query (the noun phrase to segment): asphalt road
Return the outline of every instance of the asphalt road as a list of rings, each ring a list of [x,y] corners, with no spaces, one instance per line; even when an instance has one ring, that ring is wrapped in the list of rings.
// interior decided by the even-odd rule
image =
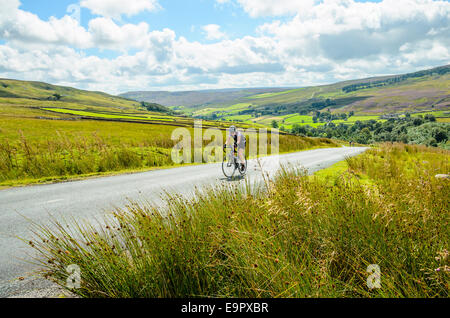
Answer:
[[[17,238],[30,239],[30,220],[42,224],[48,224],[50,217],[58,219],[72,217],[81,220],[101,219],[102,216],[116,208],[124,207],[130,200],[137,201],[149,201],[161,204],[161,194],[165,190],[189,196],[193,193],[195,187],[229,181],[224,178],[221,169],[221,164],[206,165],[192,166],[134,174],[89,179],[82,181],[8,189],[0,191],[0,297],[8,297],[14,295],[24,295],[29,291],[33,289],[45,288],[49,284],[42,280],[33,278],[30,274],[36,269],[29,261],[31,250],[27,245]],[[280,164],[285,165],[301,166],[312,172],[325,168],[348,157],[363,153],[367,148],[347,148],[320,149],[290,154],[280,155]],[[260,182],[262,174],[258,163],[254,160],[249,162],[248,176],[251,182]],[[270,174],[274,174],[279,166],[274,164],[273,158],[266,158],[262,163],[264,171]],[[24,280],[17,279],[25,276]]]

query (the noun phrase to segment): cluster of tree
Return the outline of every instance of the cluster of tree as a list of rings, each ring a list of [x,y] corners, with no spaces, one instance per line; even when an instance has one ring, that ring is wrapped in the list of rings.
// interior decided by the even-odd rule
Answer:
[[[334,106],[338,105],[337,104],[337,102],[333,100],[329,99],[327,99],[324,101],[314,102],[310,105],[315,109],[323,109],[327,107]]]
[[[317,111],[316,113],[315,111],[313,118],[313,122],[315,123],[322,122],[320,123],[326,122],[330,122],[336,120],[343,120],[347,121],[347,120],[355,115],[354,111],[352,111],[347,114],[346,113],[334,114],[328,111],[324,112]]]
[[[170,115],[174,115],[177,113],[166,107],[155,103],[141,102],[141,106],[147,110],[148,111],[152,112],[156,112],[165,113]]]
[[[297,135],[312,137],[324,137],[356,142],[362,144],[370,144],[376,142],[399,142],[415,144],[423,144],[429,146],[448,148],[447,142],[450,135],[450,124],[436,122],[436,118],[432,115],[428,115],[424,117],[413,117],[409,116],[401,119],[390,119],[385,122],[379,122],[374,120],[368,121],[357,121],[354,125],[329,123],[323,126],[315,128],[310,126],[306,126],[294,125],[290,132]]]
[[[52,101],[57,101],[61,100],[62,96],[60,94],[56,93],[51,96],[46,99]]]
[[[360,83],[349,85],[342,88],[345,93],[349,93],[354,91],[371,88],[378,87],[386,86],[396,84],[404,81],[410,78],[417,78],[421,77],[435,74],[439,75],[443,75],[449,73],[450,73],[450,66],[444,66],[434,69],[421,71],[394,77],[389,79],[376,81]]]

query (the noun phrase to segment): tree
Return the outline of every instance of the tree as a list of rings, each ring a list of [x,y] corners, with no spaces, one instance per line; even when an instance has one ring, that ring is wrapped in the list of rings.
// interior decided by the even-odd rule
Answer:
[[[274,129],[278,129],[279,127],[279,125],[277,121],[275,120],[272,121],[272,126]]]
[[[369,129],[367,127],[363,129],[362,129],[360,133],[358,134],[357,138],[357,142],[362,144],[366,144],[370,143],[371,138],[372,136]]]
[[[421,126],[424,122],[422,118],[420,117],[416,117],[413,122],[414,126]]]
[[[425,120],[428,121],[432,122],[436,122],[436,120],[435,116],[431,114],[427,114],[426,116],[425,114]]]
[[[437,143],[445,142],[448,140],[448,136],[447,132],[444,129],[440,128],[435,128],[432,133],[433,138],[435,139]]]
[[[47,100],[51,100],[56,101],[60,100],[62,97],[60,94],[56,93],[51,96],[47,98]]]

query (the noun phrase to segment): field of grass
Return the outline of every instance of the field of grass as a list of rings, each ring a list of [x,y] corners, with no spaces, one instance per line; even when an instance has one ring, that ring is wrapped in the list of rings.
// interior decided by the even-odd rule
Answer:
[[[74,110],[67,109],[51,108],[41,108],[44,110],[59,113],[81,116],[97,118],[114,119],[120,119],[143,120],[152,120],[165,121],[169,122],[170,121],[174,122],[177,120],[176,117],[171,116],[153,115],[140,115],[142,116],[121,114],[117,115],[110,112],[101,113],[97,112],[88,111]]]
[[[171,156],[172,150],[176,143],[171,138],[172,133],[178,126],[165,125],[83,120],[54,120],[0,116],[0,186],[9,186],[63,180],[85,176],[105,174],[112,172],[137,171],[174,166]],[[337,143],[324,139],[303,138],[287,135],[280,135],[280,152],[287,152],[298,151],[320,147],[337,147]],[[193,128],[187,127],[193,136]],[[211,143],[205,140],[204,145]]]
[[[283,127],[287,129],[292,129],[294,125],[317,127],[324,125],[326,123],[313,123],[313,116],[294,114],[289,115],[277,116],[265,116],[257,118],[254,118],[249,115],[228,115],[224,117],[226,120],[242,122],[246,124],[256,123],[262,126],[271,127],[273,121],[276,120],[280,127]],[[384,122],[387,120],[379,118],[382,116],[374,115],[360,115],[356,115],[351,117],[346,120],[335,120],[331,122],[337,125],[340,124],[352,125],[359,121],[363,122],[366,121],[374,120],[378,122]],[[410,115],[413,117],[431,115],[435,116],[438,122],[450,122],[450,112],[446,111],[427,111],[423,112],[416,112]]]
[[[218,107],[210,108],[212,107],[203,108],[194,112],[192,116],[206,116],[211,115],[216,112],[219,116],[223,116],[224,118],[238,114],[241,111],[248,109],[252,104],[250,103],[239,103],[237,104],[236,104],[224,107]]]
[[[289,90],[281,92],[272,93],[268,93],[260,94],[248,97],[246,98],[249,99],[258,99],[271,97],[278,96],[294,92],[296,92],[300,89],[292,89],[294,90]]]
[[[264,126],[270,127],[275,119],[281,128],[281,126],[287,129],[291,129],[295,125],[317,127],[325,125],[326,124],[321,122],[315,123],[313,121],[313,116],[294,114],[290,115],[280,116],[267,116],[259,118],[244,121],[247,123],[252,122],[260,124]],[[380,119],[380,116],[355,115],[351,117],[346,120],[335,120],[331,122],[337,124],[343,123],[342,124],[352,125],[359,121],[364,121],[375,120],[380,122],[384,122],[385,120]]]
[[[165,112],[148,111],[141,103],[102,93],[85,91],[42,83],[1,79],[0,84],[0,187],[23,185],[45,182],[51,182],[89,176],[123,172],[131,172],[175,166],[170,155],[175,143],[171,138],[172,131],[180,127],[188,128],[193,136],[194,119],[180,116],[172,116]],[[339,146],[334,142],[323,139],[305,139],[287,135],[280,138],[280,152],[297,151],[320,147],[332,147]],[[221,121],[202,121],[203,128],[218,128],[224,132],[231,124]],[[238,125],[243,129],[260,126],[254,123]],[[231,107],[237,111],[249,106],[247,104],[239,104]]]
[[[448,151],[417,146],[387,144],[312,177],[305,176],[300,170],[285,169],[274,181],[266,181],[259,187],[227,185],[199,190],[195,198],[182,198],[174,194],[167,197],[167,207],[157,207],[150,204],[131,203],[125,210],[118,210],[105,223],[85,224],[74,221],[67,224],[55,223],[52,229],[35,225],[36,237],[28,243],[36,249],[43,276],[66,288],[67,266],[75,264],[81,268],[81,288],[71,291],[81,297],[185,298],[190,297],[394,297],[449,297],[449,248],[448,215],[450,182],[433,177],[439,173],[447,173],[450,168]],[[367,267],[376,263],[381,269],[381,289],[369,289]]]

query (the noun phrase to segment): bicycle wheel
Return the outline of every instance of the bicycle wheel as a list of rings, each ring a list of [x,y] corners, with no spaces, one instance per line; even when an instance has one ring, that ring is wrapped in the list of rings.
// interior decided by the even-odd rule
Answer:
[[[241,176],[245,176],[247,174],[248,168],[248,162],[246,157],[245,162],[245,168],[243,169],[242,170],[239,163],[239,169],[238,169]]]
[[[234,175],[237,167],[236,166],[235,159],[232,153],[227,153],[222,164],[222,168],[224,175],[228,178],[232,178]]]

